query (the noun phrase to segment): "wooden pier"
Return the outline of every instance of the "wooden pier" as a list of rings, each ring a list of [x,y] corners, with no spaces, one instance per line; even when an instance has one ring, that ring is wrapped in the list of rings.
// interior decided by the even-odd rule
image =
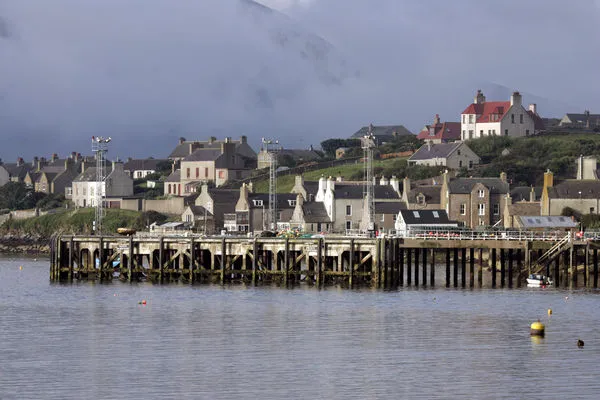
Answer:
[[[172,282],[193,283],[220,283],[277,284],[286,285],[304,283],[317,286],[341,284],[347,287],[362,286],[389,288],[408,286],[433,287],[440,283],[448,287],[520,287],[529,273],[540,271],[553,278],[556,287],[571,287],[579,285],[596,288],[598,284],[598,247],[594,241],[572,242],[562,247],[550,242],[519,240],[430,240],[398,238],[372,238],[331,237],[303,239],[178,236],[59,236],[51,240],[50,280],[56,282],[72,282],[76,280],[93,280],[106,283],[115,279],[130,282],[145,280],[160,284]],[[440,267],[445,265],[445,275],[437,277]],[[537,260],[543,260],[544,264],[537,264]],[[484,285],[484,276],[489,277]],[[549,249],[554,253],[548,257]]]

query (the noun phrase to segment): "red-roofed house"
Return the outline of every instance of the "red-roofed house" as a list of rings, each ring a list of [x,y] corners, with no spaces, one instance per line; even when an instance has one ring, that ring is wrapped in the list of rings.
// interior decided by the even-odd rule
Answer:
[[[517,137],[533,135],[535,132],[535,122],[531,114],[522,105],[522,98],[519,92],[514,92],[511,96],[510,101],[499,101],[487,102],[481,90],[478,90],[473,103],[468,106],[461,114],[461,136],[462,140],[472,139],[487,136],[506,136]]]
[[[426,125],[421,132],[417,135],[418,139],[429,141],[436,144],[456,141],[461,139],[461,122],[440,122],[439,114],[436,114],[432,125]]]

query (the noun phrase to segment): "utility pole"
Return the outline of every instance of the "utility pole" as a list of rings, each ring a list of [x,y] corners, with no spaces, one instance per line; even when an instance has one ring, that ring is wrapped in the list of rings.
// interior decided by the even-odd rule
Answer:
[[[102,235],[102,222],[105,212],[104,208],[105,186],[105,170],[104,166],[105,162],[105,154],[108,150],[108,144],[111,140],[110,136],[106,138],[99,136],[92,136],[92,150],[95,154],[96,162],[95,200],[95,208],[94,231],[96,235]]]
[[[269,194],[268,217],[268,226],[271,231],[275,231],[277,228],[277,175],[277,153],[281,148],[278,140],[270,139],[266,139],[262,137],[263,149],[267,154],[269,162]],[[264,211],[263,216],[264,218]]]
[[[365,209],[363,225],[367,231],[374,232],[375,206],[373,172],[373,167],[372,163],[373,159],[373,150],[375,146],[375,138],[373,134],[373,124],[369,125],[367,134],[361,138],[361,143],[364,154],[364,180],[365,178],[363,193],[365,204]]]

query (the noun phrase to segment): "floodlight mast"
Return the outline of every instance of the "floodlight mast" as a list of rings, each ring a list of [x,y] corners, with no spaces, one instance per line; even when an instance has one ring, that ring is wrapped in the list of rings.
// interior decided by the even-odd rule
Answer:
[[[269,162],[269,193],[268,216],[267,218],[269,229],[273,231],[277,229],[277,174],[277,153],[281,148],[277,139],[266,139],[262,138],[263,149],[267,154],[267,158]],[[263,212],[263,219],[264,217],[264,210]]]
[[[364,154],[364,185],[363,192],[366,211],[365,216],[367,221],[363,221],[363,225],[366,227],[367,231],[374,231],[375,207],[374,191],[373,168],[372,162],[373,160],[373,150],[375,146],[375,138],[373,134],[373,124],[369,125],[367,134],[361,138],[361,143]]]
[[[105,214],[104,206],[105,188],[105,154],[108,150],[108,144],[111,140],[112,137],[92,136],[92,150],[95,154],[96,162],[96,170],[95,191],[94,195],[95,215],[93,230],[96,235],[102,235],[102,220]]]

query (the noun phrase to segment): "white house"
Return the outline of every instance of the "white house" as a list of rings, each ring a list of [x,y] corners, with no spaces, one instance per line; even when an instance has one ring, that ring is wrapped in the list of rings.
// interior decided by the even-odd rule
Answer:
[[[395,222],[395,228],[398,234],[405,235],[412,231],[424,231],[426,232],[452,229],[458,227],[458,223],[454,221],[449,220],[448,216],[445,210],[434,210],[430,209],[414,210],[406,210],[402,209],[399,212]]]
[[[133,195],[133,180],[123,171],[123,163],[113,162],[111,167],[105,180],[98,185],[96,178],[96,167],[91,167],[85,168],[85,164],[81,167],[85,170],[73,180],[71,190],[71,199],[76,207],[94,207],[98,186],[102,192],[103,197],[108,197],[129,196]]]
[[[514,92],[511,96],[510,101],[497,101],[487,102],[485,97],[479,89],[473,103],[468,106],[461,114],[461,139],[465,140],[489,136],[504,136],[519,137],[533,135],[536,130],[534,117],[537,113],[535,109],[535,105],[531,105],[529,111],[522,106],[522,97],[519,92]]]

